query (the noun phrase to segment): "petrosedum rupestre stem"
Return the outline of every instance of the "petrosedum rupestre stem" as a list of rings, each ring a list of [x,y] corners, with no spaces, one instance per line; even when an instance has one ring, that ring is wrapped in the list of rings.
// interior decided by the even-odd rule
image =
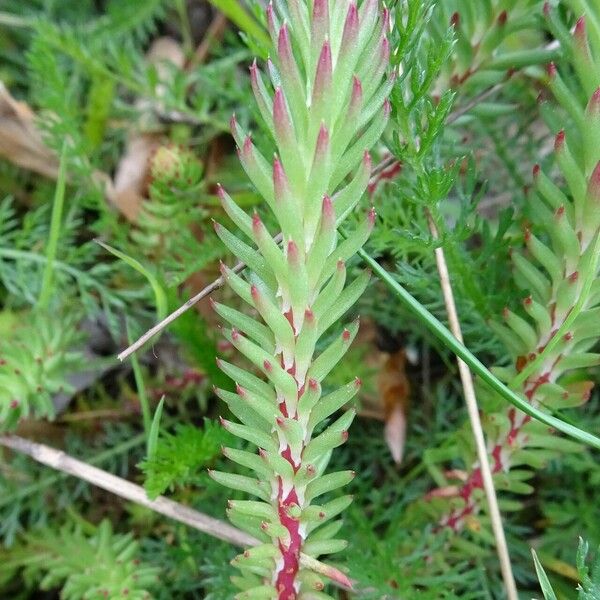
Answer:
[[[556,135],[554,149],[556,162],[566,182],[565,189],[561,189],[536,165],[533,170],[534,183],[529,200],[535,219],[532,228],[524,231],[525,250],[512,252],[515,277],[528,294],[523,300],[521,314],[505,308],[503,325],[494,325],[495,331],[504,341],[514,360],[513,366],[495,371],[534,407],[564,409],[584,404],[589,397],[594,383],[590,381],[569,382],[561,378],[567,373],[600,365],[600,355],[591,351],[600,336],[598,316],[600,299],[598,276],[600,265],[600,86],[600,42],[586,33],[586,19],[582,15],[574,29],[571,48],[566,47],[589,101],[584,105],[565,83],[552,63],[547,67],[548,85],[555,98],[570,115],[574,128],[570,132],[561,131]],[[505,413],[488,416],[489,451],[493,474],[506,477],[506,489],[522,493],[528,491],[524,466],[537,467],[543,464],[551,451],[572,449],[572,443],[566,440],[552,440],[547,427],[511,407]],[[439,522],[455,531],[461,529],[470,518],[478,513],[481,505],[482,474],[479,463],[475,463],[453,495],[453,507]],[[553,11],[547,3],[543,10],[547,19],[554,19]],[[510,479],[511,471],[520,468],[519,478]],[[573,152],[575,143],[581,145],[577,152]]]
[[[348,284],[346,262],[364,245],[375,223],[375,210],[369,209],[349,238],[338,241],[337,227],[355,209],[368,184],[372,166],[368,150],[377,142],[388,120],[392,77],[387,77],[389,54],[387,10],[381,11],[377,0],[365,0],[359,6],[346,0],[279,0],[265,10],[273,47],[264,78],[254,62],[249,71],[258,108],[277,151],[270,164],[233,117],[231,125],[241,164],[275,218],[283,239],[280,247],[257,213],[248,216],[221,187],[219,193],[224,210],[244,237],[244,241],[218,223],[214,227],[222,242],[250,268],[244,278],[222,265],[223,278],[258,318],[214,302],[215,311],[232,326],[224,335],[252,366],[250,371],[219,359],[218,364],[236,383],[236,393],[215,390],[240,422],[222,420],[223,426],[259,450],[223,449],[231,460],[253,472],[252,476],[211,471],[211,477],[225,485],[249,493],[258,499],[229,502],[228,514],[231,521],[263,542],[234,559],[242,574],[234,578],[241,591],[238,598],[274,598],[284,600],[328,598],[320,575],[302,566],[299,553],[317,558],[344,549],[345,542],[335,537],[342,523],[335,518],[348,506],[352,497],[336,495],[327,502],[316,504],[315,499],[352,481],[352,471],[324,474],[332,450],[346,441],[354,410],[341,411],[361,386],[357,379],[336,390],[325,390],[324,379],[346,352],[358,330],[358,320],[336,334],[329,331],[363,293],[370,276],[364,273]],[[346,576],[332,568],[331,576],[348,585]]]

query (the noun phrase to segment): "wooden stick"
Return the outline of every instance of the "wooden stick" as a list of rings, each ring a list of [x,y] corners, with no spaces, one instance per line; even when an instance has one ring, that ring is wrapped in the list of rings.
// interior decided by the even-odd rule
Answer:
[[[488,505],[491,522],[506,592],[508,600],[518,600],[517,588],[512,570],[509,553],[495,489],[484,435],[479,413],[472,375],[467,365],[458,357],[457,362],[464,393],[465,400],[473,434],[475,440],[479,465],[481,470],[483,485]],[[445,255],[443,248],[440,246],[435,249],[435,257],[448,318],[450,329],[455,337],[462,343],[463,338]],[[434,240],[439,240],[439,234],[435,223],[429,211],[426,212],[430,231]]]
[[[142,487],[77,459],[60,450],[13,435],[0,436],[0,445],[29,456],[35,460],[54,469],[74,476],[127,500],[131,501],[216,538],[240,547],[254,546],[260,543],[256,538],[226,523],[162,496],[152,500],[147,497],[146,492]],[[353,582],[340,570],[302,553],[300,553],[300,562],[304,568],[309,569],[330,579],[336,587],[353,592]]]
[[[162,496],[152,500],[147,497],[146,492],[142,487],[70,456],[64,452],[45,445],[33,442],[15,435],[0,436],[0,445],[29,456],[39,462],[59,471],[72,475],[125,499],[146,507],[156,512],[222,540],[241,547],[251,546],[260,543],[254,537],[224,522],[199,512]]]
[[[163,320],[155,325],[144,334],[135,342],[119,354],[117,358],[122,361],[143,346],[146,342],[159,333],[171,323],[201,300],[224,285],[225,281],[222,275],[197,294],[188,300],[181,306]],[[233,272],[237,274],[243,270],[246,265],[240,262],[232,268]]]
[[[138,340],[118,354],[117,358],[121,361],[123,361],[180,316],[198,302],[212,293],[224,285],[224,279],[220,277],[214,281],[163,320],[154,326],[141,336]],[[474,98],[463,107],[456,110],[447,118],[447,123],[451,123],[467,112],[475,106],[497,92],[501,88],[502,82],[489,88]],[[381,172],[392,165],[396,160],[392,155],[383,160],[373,168],[371,182]],[[239,263],[232,269],[236,273],[240,272],[247,266],[243,263]],[[280,239],[279,235],[276,239]]]
[[[168,316],[150,329],[135,342],[116,356],[120,361],[124,360],[179,317],[198,302],[212,293],[224,285],[225,279],[221,275],[197,294],[188,300],[181,306]],[[239,273],[247,267],[244,262],[239,262],[231,269],[235,274]],[[273,238],[278,245],[282,240],[282,234],[280,233]]]

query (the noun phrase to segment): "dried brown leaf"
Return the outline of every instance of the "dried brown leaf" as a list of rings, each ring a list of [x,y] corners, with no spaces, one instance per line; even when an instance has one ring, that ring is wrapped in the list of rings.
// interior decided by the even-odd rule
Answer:
[[[55,154],[44,145],[41,135],[35,124],[35,114],[26,103],[15,100],[3,83],[0,80],[0,156],[20,167],[40,174],[50,178],[57,178],[59,162]]]

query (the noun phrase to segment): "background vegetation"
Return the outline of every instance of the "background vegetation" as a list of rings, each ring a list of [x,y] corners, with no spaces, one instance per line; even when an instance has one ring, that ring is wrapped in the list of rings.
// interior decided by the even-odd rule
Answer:
[[[208,477],[207,469],[224,465],[222,446],[243,447],[218,425],[227,410],[212,390],[233,385],[216,367],[215,358],[233,355],[205,298],[132,357],[119,363],[117,353],[219,276],[219,261],[234,264],[213,231],[212,218],[225,219],[215,188],[221,182],[239,204],[270,219],[238,163],[228,126],[232,112],[267,156],[271,149],[254,102],[247,68],[255,55],[264,60],[269,39],[258,0],[91,1],[3,0],[0,13],[0,424],[13,433],[1,437],[0,472],[0,598],[186,598],[229,599],[236,593],[230,581],[235,545],[69,475],[35,461],[12,442],[17,438],[64,450],[68,455],[144,487],[151,500],[160,495],[223,521],[229,492]],[[434,250],[444,250],[466,346],[516,392],[541,410],[595,436],[600,436],[600,402],[593,386],[598,377],[598,236],[600,199],[600,93],[600,8],[591,0],[544,3],[537,0],[400,0],[390,3],[391,68],[396,72],[389,125],[373,154],[374,172],[363,208],[372,202],[379,216],[366,253],[442,322],[448,321]],[[355,470],[341,533],[349,545],[332,560],[355,581],[355,592],[331,587],[338,598],[503,598],[505,594],[483,491],[474,482],[476,456],[455,357],[381,280],[375,276],[360,302],[361,331],[350,353],[332,375],[332,386],[358,376],[364,381],[349,441],[332,458],[332,470]],[[494,475],[514,574],[521,597],[600,598],[598,551],[600,542],[598,450],[564,437],[533,421],[518,430],[506,399],[477,381],[477,394],[490,453],[499,445],[504,461]],[[562,367],[529,396],[538,365],[550,357]],[[557,331],[575,336],[544,352],[538,341]],[[554,318],[561,310],[574,318],[564,330]],[[236,303],[230,291],[215,291],[215,299]],[[556,219],[561,205],[568,225]]]

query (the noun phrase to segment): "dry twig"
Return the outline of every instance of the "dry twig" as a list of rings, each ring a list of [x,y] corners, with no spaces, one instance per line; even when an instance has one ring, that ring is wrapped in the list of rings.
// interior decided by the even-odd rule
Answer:
[[[223,278],[219,277],[163,320],[154,326],[138,339],[138,340],[118,354],[118,358],[121,362],[140,348],[153,337],[159,333],[182,314],[191,308],[192,306],[218,289],[224,284]],[[458,109],[449,116],[447,123],[452,123],[475,106],[488,98],[497,92],[503,84],[501,83],[489,88],[474,98],[463,107]],[[392,165],[397,159],[390,155],[373,168],[371,182],[376,181],[377,175]],[[238,263],[233,270],[237,273],[241,272],[246,266],[242,263]]]
[[[504,530],[495,489],[485,440],[479,413],[472,375],[467,365],[458,357],[457,362],[464,393],[465,401],[476,446],[479,463],[498,555],[507,596],[508,600],[518,600],[518,594],[512,569]],[[449,273],[443,248],[440,246],[435,249],[436,262],[450,327],[454,336],[462,343],[463,338],[455,302]],[[433,238],[438,241],[439,233],[431,215],[427,212],[429,228]]]
[[[228,524],[161,496],[153,500],[148,499],[144,488],[70,456],[64,452],[45,445],[33,442],[15,435],[0,436],[0,445],[29,456],[39,462],[59,471],[72,475],[125,499],[146,507],[156,512],[222,540],[242,547],[258,544],[257,540],[244,532]]]
[[[13,435],[0,436],[0,445],[29,456],[38,462],[57,470],[88,482],[120,497],[138,504],[216,538],[240,547],[254,546],[260,543],[256,538],[226,523],[162,496],[152,500],[147,497],[146,492],[142,487],[77,459],[60,450]],[[349,591],[353,589],[347,576],[336,568],[325,564],[302,553],[299,560],[304,567],[331,579],[332,583],[338,587]]]

